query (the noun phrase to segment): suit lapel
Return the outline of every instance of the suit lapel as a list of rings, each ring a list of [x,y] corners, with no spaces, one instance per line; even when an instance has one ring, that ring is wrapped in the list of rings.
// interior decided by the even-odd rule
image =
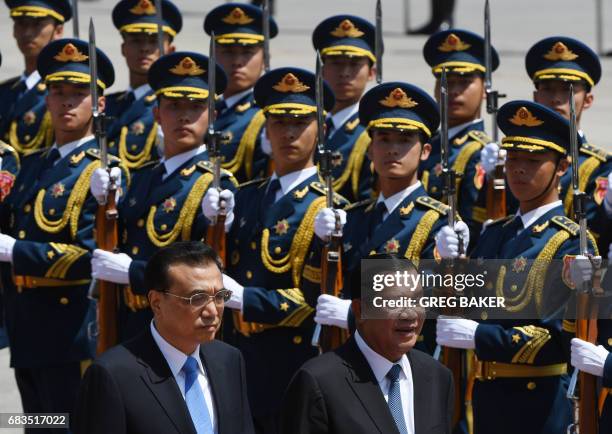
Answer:
[[[407,355],[411,367],[413,386],[413,404],[414,424],[415,433],[421,433],[426,432],[430,427],[428,422],[431,422],[430,415],[430,411],[432,399],[432,393],[430,385],[431,379],[431,375],[426,366],[421,366],[421,362],[413,357],[410,352]],[[418,375],[414,374],[418,371]]]
[[[208,380],[211,386],[213,401],[216,413],[217,431],[219,434],[223,433],[223,422],[233,415],[228,413],[228,409],[232,408],[236,405],[228,399],[229,395],[223,389],[221,379],[229,378],[230,373],[226,373],[226,366],[218,361],[214,354],[206,344],[200,346],[200,355],[205,368]]]

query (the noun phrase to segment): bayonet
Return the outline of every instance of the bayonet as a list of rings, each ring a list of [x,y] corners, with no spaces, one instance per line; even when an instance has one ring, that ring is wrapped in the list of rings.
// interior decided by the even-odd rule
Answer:
[[[485,28],[484,31],[484,46],[485,68],[485,86],[487,101],[487,113],[491,114],[492,130],[492,135],[493,141],[497,143],[498,139],[497,112],[498,110],[498,103],[499,97],[503,97],[506,95],[500,95],[497,90],[493,90],[492,83],[492,66],[493,60],[491,40],[490,7],[489,0],[486,0],[485,4],[484,17]]]
[[[578,141],[577,124],[575,108],[575,98],[573,84],[570,84],[569,88],[570,120],[570,141],[571,161],[572,177],[573,199],[575,219],[578,223],[580,227],[579,237],[580,255],[588,256],[587,243],[586,194],[580,190],[579,179],[579,148]]]
[[[269,72],[270,68],[270,11],[269,0],[264,0],[262,4],[262,25],[264,41],[263,40],[264,58],[264,64],[265,72]]]
[[[73,18],[72,16],[73,24],[73,37],[79,39],[80,39],[79,24],[78,2],[78,0],[72,0],[72,12]]]
[[[378,84],[382,83],[383,79],[383,64],[382,59],[384,47],[383,42],[382,11],[382,7],[381,0],[377,0],[376,5],[375,17],[376,21],[375,34],[375,46],[376,68],[376,80]]]
[[[160,57],[164,55],[164,34],[163,27],[162,0],[155,0],[155,9],[157,28],[157,34],[159,53]]]

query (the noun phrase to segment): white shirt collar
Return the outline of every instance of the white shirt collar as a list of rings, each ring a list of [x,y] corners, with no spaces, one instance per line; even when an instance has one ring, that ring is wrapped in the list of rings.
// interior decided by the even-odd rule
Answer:
[[[562,205],[562,200],[557,200],[557,201],[544,205],[528,212],[523,215],[521,214],[520,209],[517,213],[517,217],[519,215],[523,223],[523,227],[527,228],[534,223],[541,217],[552,209]]]
[[[232,107],[239,101],[244,97],[253,91],[253,90],[254,89],[250,88],[246,90],[239,93],[226,98],[222,96],[222,99],[226,102],[227,108],[228,109]]]
[[[181,153],[170,158],[166,160],[164,156],[161,160],[165,167],[165,172],[164,179],[170,175],[175,171],[182,165],[190,159],[200,154],[206,150],[206,145],[201,145],[194,149]]]
[[[377,203],[384,201],[385,206],[388,214],[391,214],[400,203],[417,189],[421,186],[421,182],[417,181],[416,183],[387,198],[381,193],[378,198]]]
[[[58,149],[61,158],[63,158],[69,154],[74,150],[85,143],[89,141],[94,139],[96,137],[93,135],[89,135],[87,136],[75,141],[69,142],[59,147],[55,142],[52,148]]]
[[[359,103],[356,103],[343,109],[330,116],[333,122],[334,127],[333,132],[337,131],[346,121],[358,111],[359,107]]]
[[[271,176],[271,180],[278,179],[280,183],[282,195],[284,195],[312,176],[317,173],[317,166],[313,166],[308,168],[289,173],[280,177],[275,173]],[[279,197],[277,194],[277,198]]]
[[[25,81],[26,87],[29,90],[33,88],[41,79],[40,73],[36,70],[35,71],[30,74],[30,75],[26,77],[25,74],[26,73],[22,74],[21,79]]]
[[[394,364],[400,364],[402,368],[402,372],[399,379],[407,378],[407,373],[411,372],[409,361],[405,353],[398,362],[392,362],[371,349],[365,341],[360,335],[357,330],[355,333],[355,340],[358,347],[366,359],[378,383],[380,383],[385,379],[387,374]]]
[[[134,94],[134,100],[138,100],[142,98],[148,93],[152,90],[152,89],[149,84],[144,84],[134,89],[130,85],[128,88],[128,93],[131,92]]]
[[[449,128],[448,133],[449,140],[450,140],[456,135],[464,129],[469,126],[483,121],[479,118],[474,120]]]
[[[174,377],[176,378],[181,371],[188,357],[187,355],[166,341],[158,332],[154,324],[154,320],[152,320],[150,324],[150,328],[153,338],[167,362]],[[204,374],[205,373],[199,353],[200,346],[198,345],[193,353],[188,356],[194,357],[198,363],[200,374]]]

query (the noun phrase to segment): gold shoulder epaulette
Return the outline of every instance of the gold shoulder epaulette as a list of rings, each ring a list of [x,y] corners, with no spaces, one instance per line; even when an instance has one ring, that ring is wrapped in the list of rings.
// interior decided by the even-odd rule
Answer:
[[[14,155],[17,155],[17,152],[13,147],[6,143],[1,140],[0,141],[0,155],[3,155],[8,152]]]
[[[351,203],[347,199],[337,193],[334,192],[333,197],[333,202],[336,206],[340,206],[343,208]],[[309,186],[311,190],[325,197],[325,188],[323,184],[315,181],[310,184]]]
[[[201,171],[208,172],[214,174],[214,166],[212,162],[210,161],[199,161],[196,165],[196,167],[200,169]],[[233,176],[233,174],[227,170],[223,169],[221,169],[221,176],[224,177],[229,177]]]
[[[86,155],[94,159],[100,159],[100,150],[95,148],[91,148],[86,151]],[[109,163],[117,163],[117,164],[121,162],[121,159],[113,155],[109,154],[108,153],[108,157]]]
[[[438,212],[442,215],[446,215],[451,207],[435,199],[428,196],[421,196],[416,199],[416,203],[423,206],[430,208]]]
[[[37,84],[36,88],[39,93],[44,93],[47,89],[47,87],[45,83],[41,83]]]
[[[149,105],[156,101],[157,96],[154,94],[146,96],[144,98],[145,103],[149,104]]]
[[[345,207],[344,210],[348,212],[348,211],[368,206],[377,200],[374,198],[369,198],[364,200],[363,200],[352,203]]]
[[[485,132],[477,130],[473,130],[469,132],[468,133],[468,137],[474,140],[479,142],[484,145],[485,145],[493,140],[485,133]]]
[[[604,149],[600,148],[588,143],[584,143],[580,149],[581,152],[590,156],[594,157],[603,162],[605,162],[612,158],[612,154]]]
[[[553,223],[570,233],[572,236],[576,236],[579,234],[580,226],[575,222],[569,218],[565,216],[554,216],[551,220]]]
[[[7,79],[1,82],[0,81],[0,86],[9,85],[13,85],[17,82],[18,82],[21,77],[20,76],[16,76]]]
[[[246,187],[252,185],[258,184],[262,185],[266,183],[269,178],[267,177],[265,178],[257,178],[247,181],[244,182],[238,185],[238,188],[241,188]]]
[[[359,124],[359,118],[357,118],[352,121],[348,121],[345,126],[345,130],[348,132],[352,132]]]
[[[236,106],[236,112],[238,113],[242,113],[248,110],[252,105],[250,101],[243,104],[240,104]]]

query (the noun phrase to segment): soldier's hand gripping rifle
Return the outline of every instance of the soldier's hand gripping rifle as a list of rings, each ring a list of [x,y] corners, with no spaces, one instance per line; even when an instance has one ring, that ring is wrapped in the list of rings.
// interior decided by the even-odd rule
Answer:
[[[322,60],[319,52],[317,50],[316,69],[316,93],[318,140],[317,150],[319,158],[319,168],[321,176],[325,181],[326,207],[334,210],[335,218],[335,228],[331,235],[330,239],[323,248],[321,260],[321,293],[340,297],[343,283],[341,258],[342,254],[342,227],[340,215],[334,208],[333,194],[332,153],[326,146],[324,111],[324,94],[322,72]],[[322,352],[333,350],[342,344],[347,338],[347,332],[339,327],[329,326],[322,326],[317,324],[314,331],[312,341],[313,346],[318,346]]]
[[[384,48],[383,41],[382,14],[382,7],[381,0],[377,0],[376,4],[375,17],[376,21],[375,36],[375,46],[376,68],[376,80],[378,84],[382,83],[383,79],[383,63],[382,59]]]
[[[567,394],[574,406],[574,422],[568,428],[567,433],[592,434],[597,434],[598,427],[597,381],[595,376],[581,371],[575,367]],[[588,243],[586,209],[587,194],[580,190],[579,179],[579,149],[573,85],[570,83],[570,142],[574,217],[579,225],[579,245],[580,255],[588,257],[594,262],[588,251]],[[576,287],[576,337],[582,340],[595,343],[597,338],[597,322],[598,310],[597,295],[601,295],[602,291],[598,283],[584,282]],[[600,263],[592,263],[595,268],[599,267]],[[578,395],[574,392],[578,383]]]
[[[159,57],[164,56],[164,34],[163,29],[162,0],[155,0],[155,9],[157,28],[157,37],[159,53]]]
[[[110,172],[106,131],[108,120],[103,112],[99,111],[98,98],[98,85],[97,60],[95,30],[93,19],[90,19],[89,28],[89,56],[90,88],[92,103],[93,126],[100,153],[101,167],[109,172],[110,183],[105,203],[99,206],[96,216],[96,241],[98,248],[112,252],[117,250],[118,243],[116,195],[118,189],[117,180],[110,176]],[[118,299],[119,287],[114,283],[101,280],[96,282],[92,280],[92,288],[97,285],[97,289],[91,289],[90,293],[98,292],[98,308],[97,312],[98,322],[97,353],[99,354],[118,343],[117,325]]]
[[[209,92],[207,101],[208,107],[208,129],[206,135],[206,144],[208,153],[210,160],[213,164],[213,175],[212,188],[221,191],[221,157],[219,147],[220,132],[215,129],[216,107],[215,108],[216,68],[215,33],[211,32],[209,51],[208,80]],[[215,250],[225,265],[226,259],[226,248],[225,225],[226,214],[225,201],[220,200],[219,207],[219,214],[211,223],[208,228],[207,235],[207,241]]]
[[[486,102],[487,111],[491,116],[491,120],[492,136],[493,142],[498,143],[498,128],[497,123],[498,101],[500,97],[506,96],[493,89],[492,83],[493,61],[493,57],[491,41],[491,32],[489,0],[486,0],[484,14],[484,28],[485,80]],[[504,168],[504,162],[505,150],[500,150],[499,152],[492,179],[488,179],[487,185],[486,198],[487,218],[495,220],[506,216],[507,212],[506,207],[506,192]]]

